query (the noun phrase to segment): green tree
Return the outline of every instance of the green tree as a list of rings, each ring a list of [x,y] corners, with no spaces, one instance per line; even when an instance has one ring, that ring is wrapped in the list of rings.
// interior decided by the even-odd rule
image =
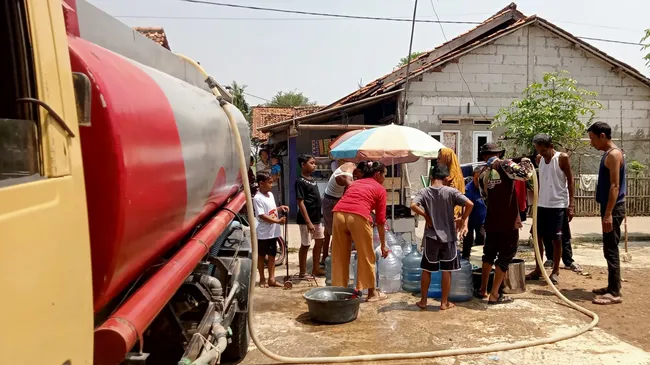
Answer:
[[[417,57],[426,52],[413,52],[409,55],[411,56],[407,59],[407,57],[402,57],[396,67],[399,67],[397,68],[404,66],[411,60]]]
[[[296,91],[292,91],[286,92],[281,91],[274,95],[270,102],[267,103],[266,106],[275,107],[294,107],[303,106],[316,105],[316,103],[310,99],[301,92]]]
[[[648,51],[650,52],[650,29],[646,29],[643,38],[641,39],[641,43],[647,42],[649,43],[645,43],[642,47],[642,51]],[[646,66],[650,67],[650,53],[648,53],[643,57],[646,62]]]
[[[227,87],[232,96],[233,100],[233,104],[240,110],[250,125],[251,121],[251,109],[245,98],[245,90],[247,87],[247,85],[240,85],[234,80],[231,85]]]
[[[526,88],[521,99],[513,101],[510,106],[501,109],[495,117],[493,128],[503,128],[506,141],[511,144],[515,153],[520,152],[529,153],[532,148],[532,138],[539,133],[545,133],[551,135],[555,144],[563,148],[570,154],[585,143],[581,141],[585,135],[587,126],[592,123],[597,109],[602,109],[602,104],[592,99],[598,94],[577,86],[577,81],[567,76],[568,71],[545,73],[542,83],[536,82]]]

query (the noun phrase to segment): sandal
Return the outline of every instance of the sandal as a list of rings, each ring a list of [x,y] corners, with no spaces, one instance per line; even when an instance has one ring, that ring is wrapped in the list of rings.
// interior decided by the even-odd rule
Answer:
[[[620,296],[615,296],[610,293],[607,293],[607,294],[594,298],[592,301],[593,304],[604,305],[618,304],[622,303],[622,300]]]
[[[549,276],[551,282],[555,285],[557,285],[559,282],[558,278],[558,274],[551,274],[550,277]]]
[[[568,269],[572,271],[577,273],[581,273],[583,270],[580,265],[579,265],[575,263],[570,264],[572,265],[566,266],[566,269]]]
[[[597,295],[604,295],[609,293],[608,290],[608,288],[604,287],[606,288],[601,288],[592,290],[592,294],[593,293]]]
[[[367,302],[375,302],[387,299],[387,295],[384,293],[378,290],[376,290],[376,295],[371,298],[367,298],[366,301]]]
[[[488,305],[492,305],[505,304],[512,303],[514,300],[511,298],[502,294],[501,293],[496,301],[492,301],[488,300]]]

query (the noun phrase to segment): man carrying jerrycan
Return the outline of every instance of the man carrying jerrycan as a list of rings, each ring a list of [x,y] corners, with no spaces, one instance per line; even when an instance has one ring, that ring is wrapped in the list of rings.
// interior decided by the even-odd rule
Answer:
[[[514,183],[516,179],[526,181],[533,177],[534,168],[530,160],[524,157],[519,165],[509,159],[502,159],[505,150],[493,143],[488,143],[482,146],[480,153],[487,165],[479,175],[479,184],[482,195],[487,206],[487,213],[485,223],[486,239],[482,261],[482,284],[480,290],[473,295],[482,299],[487,298],[490,305],[509,303],[514,300],[500,293],[500,288],[503,282],[511,260],[517,253],[519,234],[519,230],[522,226]],[[496,266],[492,289],[488,296],[487,289],[490,273],[494,264]]]

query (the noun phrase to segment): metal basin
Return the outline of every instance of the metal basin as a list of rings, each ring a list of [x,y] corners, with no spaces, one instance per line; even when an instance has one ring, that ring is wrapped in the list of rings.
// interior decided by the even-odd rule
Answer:
[[[311,319],[317,322],[332,324],[346,323],[356,319],[359,311],[359,306],[362,300],[361,298],[353,298],[355,293],[355,289],[340,287],[331,287],[319,287],[308,290],[303,295],[307,303]]]
[[[523,293],[526,291],[525,282],[525,263],[523,259],[513,259],[509,265],[508,271],[505,277],[505,284],[504,293],[510,294],[514,294]]]

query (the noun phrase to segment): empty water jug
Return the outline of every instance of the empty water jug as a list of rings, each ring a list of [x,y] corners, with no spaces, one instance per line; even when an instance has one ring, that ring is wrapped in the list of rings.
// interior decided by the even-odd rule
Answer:
[[[353,287],[356,283],[356,253],[357,252],[353,251],[350,256],[349,275],[350,280],[348,286]],[[332,272],[332,265],[331,254],[325,259],[325,286],[331,286],[332,284],[331,276]]]
[[[403,251],[402,246],[398,244],[394,244],[396,245],[389,245],[389,250],[395,254],[400,261],[405,257],[405,255]]]
[[[378,286],[384,293],[394,293],[400,291],[401,285],[401,280],[402,264],[395,254],[390,251],[386,258],[380,258],[377,266],[378,276]]]
[[[414,247],[417,248],[417,245],[412,243],[408,241],[404,241],[402,246],[403,248],[403,252],[405,256],[409,255],[412,251]]]
[[[417,249],[417,245],[413,244],[410,249],[410,253],[403,258],[402,263],[402,290],[413,293],[419,293],[421,290],[421,279],[422,269],[420,268],[422,256]]]
[[[451,289],[449,295],[449,301],[462,302],[471,300],[473,296],[472,291],[473,291],[472,274],[472,265],[469,260],[461,259],[461,270],[452,273]],[[458,255],[460,255],[459,251]]]

